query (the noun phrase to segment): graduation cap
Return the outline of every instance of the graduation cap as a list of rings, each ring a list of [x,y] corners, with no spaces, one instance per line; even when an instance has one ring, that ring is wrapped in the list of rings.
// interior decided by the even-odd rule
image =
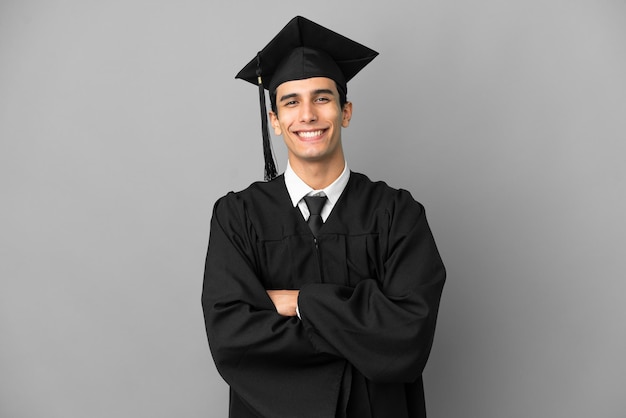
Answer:
[[[263,147],[265,162],[265,181],[270,180],[277,175],[270,142],[265,97],[265,88],[272,94],[280,84],[288,81],[305,79],[315,77],[326,77],[335,81],[338,89],[345,97],[347,93],[347,82],[379,54],[375,51],[303,17],[297,15],[235,76],[258,86],[261,108]]]

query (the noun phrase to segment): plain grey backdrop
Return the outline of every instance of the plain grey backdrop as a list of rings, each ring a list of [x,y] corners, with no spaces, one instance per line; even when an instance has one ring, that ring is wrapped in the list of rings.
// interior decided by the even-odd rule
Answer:
[[[0,0],[0,414],[1,418],[226,417],[227,388],[213,366],[203,328],[200,295],[211,208],[217,197],[263,178],[257,88],[233,77],[293,16],[300,14],[368,45],[382,54],[349,85],[348,97],[354,102],[354,118],[343,136],[350,168],[409,191],[424,205],[449,273],[433,352],[424,377],[430,418],[626,417],[626,221],[626,5],[622,0],[332,1],[158,1]],[[281,170],[286,166],[281,138],[274,142]]]

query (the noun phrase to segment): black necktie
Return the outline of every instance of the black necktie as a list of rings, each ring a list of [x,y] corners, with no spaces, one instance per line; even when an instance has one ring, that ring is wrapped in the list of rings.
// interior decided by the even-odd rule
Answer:
[[[323,207],[326,202],[327,198],[326,196],[305,196],[304,199],[307,206],[310,212],[310,215],[307,222],[311,230],[316,237],[323,223],[321,212]]]

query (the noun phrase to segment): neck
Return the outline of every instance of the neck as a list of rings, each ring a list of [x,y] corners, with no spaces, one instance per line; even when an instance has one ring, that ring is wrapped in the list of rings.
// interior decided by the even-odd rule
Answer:
[[[309,162],[303,163],[300,161],[290,159],[290,164],[293,170],[307,185],[316,190],[322,189],[333,183],[341,174],[345,167],[345,160],[341,154],[341,158],[331,162]]]

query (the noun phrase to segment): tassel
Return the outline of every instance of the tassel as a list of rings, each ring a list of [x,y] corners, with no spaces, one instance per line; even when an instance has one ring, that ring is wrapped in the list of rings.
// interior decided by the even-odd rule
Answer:
[[[258,79],[259,93],[261,113],[261,124],[263,143],[263,150],[265,166],[264,175],[265,181],[269,181],[277,177],[277,171],[273,156],[268,124],[268,119],[266,105],[265,90],[262,81],[261,73],[260,54],[259,52],[257,55],[257,71],[256,71]]]

